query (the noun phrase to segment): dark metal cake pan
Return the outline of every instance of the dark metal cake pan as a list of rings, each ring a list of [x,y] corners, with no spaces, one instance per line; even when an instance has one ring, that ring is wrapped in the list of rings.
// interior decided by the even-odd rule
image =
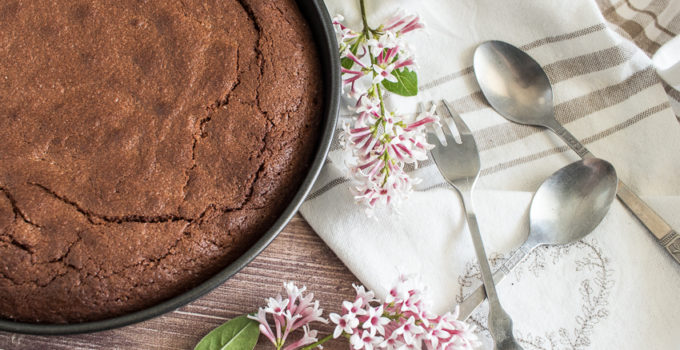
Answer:
[[[209,279],[186,292],[148,308],[124,315],[98,321],[67,324],[41,324],[17,322],[0,319],[0,330],[19,333],[46,335],[59,335],[94,332],[125,326],[149,319],[174,310],[197,299],[220,285],[244,267],[263,251],[286,225],[297,211],[312,187],[325,161],[333,136],[336,124],[341,91],[340,64],[332,21],[322,0],[297,0],[298,5],[310,27],[316,43],[322,70],[324,105],[322,115],[323,120],[319,142],[312,164],[303,182],[293,198],[273,225],[264,233],[260,239],[235,261]]]

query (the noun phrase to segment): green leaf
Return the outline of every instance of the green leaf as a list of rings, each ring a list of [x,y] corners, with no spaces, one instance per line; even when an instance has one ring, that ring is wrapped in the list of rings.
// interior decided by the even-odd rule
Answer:
[[[259,322],[249,319],[245,316],[241,316],[231,320],[216,328],[209,333],[195,346],[194,350],[250,350],[254,348],[259,338]]]
[[[382,81],[382,85],[386,88],[385,89],[393,93],[403,96],[413,96],[417,95],[418,91],[418,84],[417,75],[415,71],[411,71],[406,68],[400,70],[395,70],[391,73],[397,78],[397,82],[392,82],[385,80]]]
[[[352,59],[345,57],[341,59],[341,66],[346,69],[351,69],[355,62]]]

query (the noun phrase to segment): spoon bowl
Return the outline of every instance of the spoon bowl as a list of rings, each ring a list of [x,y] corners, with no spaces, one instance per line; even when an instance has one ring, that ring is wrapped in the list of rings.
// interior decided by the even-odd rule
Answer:
[[[526,243],[532,246],[545,245],[559,245],[566,244],[580,240],[593,230],[605,217],[616,194],[617,186],[617,177],[615,169],[609,162],[596,158],[592,158],[578,161],[560,169],[542,183],[533,198],[529,215],[530,225],[530,233]]]
[[[539,64],[526,53],[505,42],[499,41],[488,41],[479,45],[474,54],[473,61],[474,71],[481,89],[491,106],[506,118],[517,123],[529,125],[541,125],[554,121],[553,106],[553,91],[548,77]]]
[[[498,283],[526,256],[535,248],[542,245],[563,245],[578,241],[594,230],[605,217],[616,195],[618,179],[614,167],[607,161],[596,158],[590,158],[572,163],[558,170],[542,183],[532,199],[529,214],[529,234],[526,240],[503,264],[493,275],[494,282]],[[459,317],[465,319],[483,302],[486,296],[483,286],[480,286],[460,304]]]

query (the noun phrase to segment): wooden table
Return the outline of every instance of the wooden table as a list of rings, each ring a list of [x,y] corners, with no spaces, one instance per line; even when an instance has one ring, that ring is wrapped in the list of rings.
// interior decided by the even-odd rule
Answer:
[[[113,330],[90,334],[46,337],[0,332],[0,349],[25,349],[29,350],[56,349],[191,349],[207,333],[213,328],[234,317],[255,311],[265,304],[264,298],[272,297],[281,292],[283,281],[295,281],[299,286],[306,285],[309,292],[313,292],[324,310],[324,318],[331,312],[339,312],[342,300],[354,299],[353,283],[360,283],[315,233],[298,213],[269,247],[245,268],[211,293],[176,311],[141,323]],[[327,342],[325,349],[347,349],[347,341],[337,341]],[[332,331],[333,326],[317,323],[316,329],[324,336]],[[272,349],[262,336],[257,349]]]

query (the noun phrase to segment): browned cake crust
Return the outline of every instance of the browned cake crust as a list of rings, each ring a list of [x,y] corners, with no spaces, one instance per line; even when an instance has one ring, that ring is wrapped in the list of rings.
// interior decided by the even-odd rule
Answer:
[[[309,29],[293,0],[80,1],[4,1],[0,3],[0,317],[32,322],[78,322],[115,316],[144,308],[188,289],[225,266],[246,249],[272,224],[302,180],[316,147],[320,112],[319,65]]]

